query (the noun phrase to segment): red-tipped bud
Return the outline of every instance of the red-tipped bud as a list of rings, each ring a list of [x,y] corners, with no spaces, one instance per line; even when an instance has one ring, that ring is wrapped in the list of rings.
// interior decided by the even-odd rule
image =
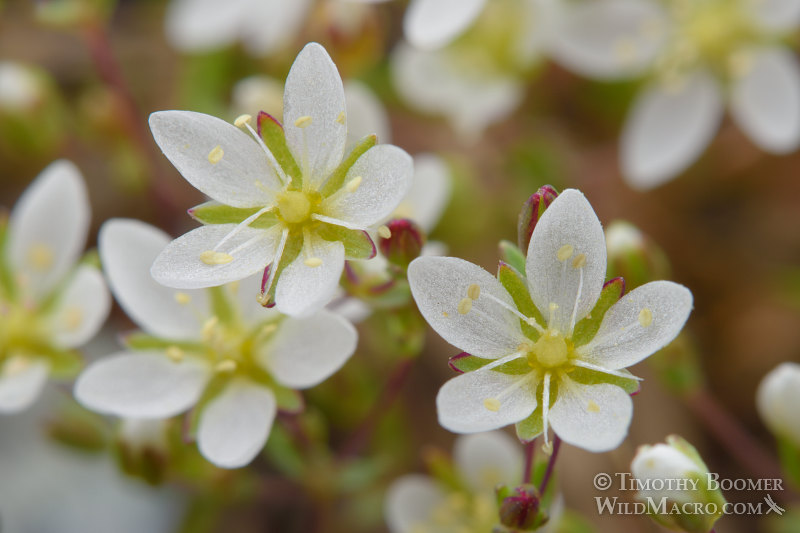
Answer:
[[[541,500],[537,488],[529,483],[517,487],[502,499],[499,512],[501,523],[510,529],[516,531],[530,531],[538,528],[548,520],[546,514],[540,511]],[[501,496],[509,490],[498,490],[498,496]]]
[[[525,254],[536,224],[546,209],[555,199],[558,195],[558,191],[549,184],[539,188],[537,192],[530,196],[523,206],[518,219],[518,244],[521,251]]]
[[[425,236],[418,226],[413,221],[406,219],[395,219],[378,229],[380,251],[389,262],[404,268],[414,259],[419,256],[425,243]]]

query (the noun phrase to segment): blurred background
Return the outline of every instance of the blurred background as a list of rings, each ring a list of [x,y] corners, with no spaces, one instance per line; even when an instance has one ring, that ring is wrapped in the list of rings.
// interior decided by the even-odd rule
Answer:
[[[637,192],[624,181],[619,161],[620,136],[629,109],[646,80],[595,81],[573,74],[543,54],[517,72],[521,90],[513,110],[476,125],[424,112],[404,98],[394,79],[397,46],[403,46],[404,1],[364,3],[329,0],[306,1],[287,34],[257,54],[246,39],[225,38],[189,51],[167,33],[170,6],[163,0],[66,0],[34,2],[15,0],[0,3],[0,204],[9,209],[35,176],[54,159],[67,158],[76,163],[87,181],[92,207],[91,249],[102,221],[112,217],[138,217],[178,236],[196,225],[184,211],[204,200],[159,153],[146,125],[149,112],[185,108],[232,120],[241,113],[279,112],[283,81],[296,54],[307,41],[321,42],[331,54],[344,80],[360,81],[385,109],[390,140],[413,155],[428,151],[442,156],[450,173],[451,197],[430,239],[445,243],[450,254],[494,270],[501,238],[516,242],[517,218],[523,202],[542,185],[583,190],[605,226],[624,219],[640,230],[642,239],[619,249],[611,273],[628,277],[629,288],[651,279],[670,279],[688,286],[695,295],[695,311],[678,343],[631,370],[644,378],[628,440],[619,449],[599,456],[566,445],[559,460],[558,485],[568,508],[589,523],[568,531],[659,531],[645,517],[597,516],[592,479],[597,472],[627,471],[637,445],[662,441],[669,433],[679,433],[697,446],[711,469],[728,478],[751,477],[775,456],[773,440],[755,414],[754,394],[761,377],[780,362],[800,359],[800,154],[770,155],[757,148],[728,117],[700,159],[668,184]],[[330,460],[330,450],[314,449],[304,456],[282,443],[291,439],[292,423],[277,424],[266,453],[245,471],[218,471],[197,457],[183,458],[181,468],[161,465],[163,475],[149,481],[120,469],[118,424],[83,411],[72,401],[70,382],[53,383],[32,411],[0,418],[0,527],[2,533],[97,532],[205,532],[384,531],[381,497],[392,477],[423,469],[433,446],[449,454],[454,436],[437,425],[434,401],[439,386],[453,375],[446,360],[458,352],[429,330],[423,350],[360,460],[344,464]],[[334,449],[345,442],[379,397],[386,374],[406,355],[374,316],[360,324],[360,348],[345,370],[309,393],[309,410],[302,421]],[[135,327],[117,306],[102,336],[85,350],[88,361],[113,351],[117,334]],[[718,532],[800,531],[759,517],[724,517]],[[205,2],[221,13],[202,34],[224,24],[223,3]],[[730,501],[760,501],[759,494],[727,494]],[[254,83],[252,76],[269,76],[274,82]],[[294,0],[277,3],[290,10]]]

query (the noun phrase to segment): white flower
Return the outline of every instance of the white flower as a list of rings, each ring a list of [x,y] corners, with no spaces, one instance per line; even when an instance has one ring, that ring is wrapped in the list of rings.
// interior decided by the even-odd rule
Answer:
[[[402,41],[396,48],[391,59],[393,82],[400,95],[411,105],[422,112],[445,116],[458,134],[467,140],[475,140],[487,126],[504,118],[516,108],[524,96],[524,78],[539,55],[544,37],[544,30],[548,17],[542,4],[536,0],[494,0],[488,3],[478,16],[465,17],[470,8],[483,3],[472,1],[450,1],[442,2],[423,0],[409,7],[407,21],[416,19],[415,13],[424,14],[430,25],[417,25],[430,31],[430,43],[439,43],[450,33],[436,31],[461,27],[465,23],[474,23],[463,35],[443,48],[421,49]],[[427,16],[429,11],[438,13],[436,17]],[[407,22],[407,32],[413,24]]]
[[[244,466],[259,453],[267,439],[278,407],[299,409],[301,400],[293,390],[311,387],[321,382],[340,368],[354,351],[358,339],[355,330],[345,319],[324,310],[304,319],[289,318],[261,307],[254,296],[258,276],[235,284],[204,290],[175,291],[157,283],[148,275],[151,262],[169,240],[168,236],[155,228],[134,220],[113,220],[104,224],[99,237],[100,254],[113,292],[123,308],[144,332],[129,339],[129,349],[93,363],[79,377],[75,386],[75,396],[86,408],[126,418],[166,418],[182,413],[199,403],[198,445],[201,452],[209,461],[226,468]]]
[[[622,284],[612,283],[605,290],[606,250],[602,227],[588,202],[578,190],[567,190],[557,197],[536,224],[527,253],[525,278],[507,265],[501,265],[498,279],[479,267],[461,259],[425,257],[414,260],[409,269],[409,280],[414,298],[427,321],[444,339],[473,356],[471,364],[482,367],[448,381],[436,397],[439,420],[446,429],[461,433],[485,431],[517,422],[519,435],[527,440],[544,430],[546,442],[548,425],[562,440],[591,451],[605,451],[617,447],[625,437],[632,415],[632,400],[624,387],[636,388],[635,378],[624,370],[666,345],[679,333],[690,313],[693,300],[688,288],[662,280],[644,285],[618,300]]]
[[[312,42],[301,51],[287,78],[284,99],[284,127],[266,114],[259,116],[260,135],[249,125],[249,115],[235,121],[255,135],[255,141],[240,129],[214,117],[185,111],[167,111],[151,114],[150,125],[157,143],[186,180],[214,200],[190,211],[194,217],[206,224],[173,241],[155,261],[151,272],[158,281],[173,288],[202,288],[240,280],[268,267],[262,283],[263,304],[275,302],[281,312],[295,316],[306,315],[324,306],[335,292],[345,259],[366,259],[374,256],[374,245],[365,230],[387,217],[401,201],[411,183],[413,168],[411,157],[393,145],[376,145],[375,136],[365,138],[344,158],[347,130],[343,86],[335,66],[321,46]]]
[[[84,183],[79,171],[71,162],[60,160],[47,167],[27,189],[11,212],[7,227],[0,229],[5,245],[0,256],[0,413],[18,412],[30,406],[37,398],[49,373],[61,374],[69,373],[77,362],[73,349],[85,344],[97,333],[109,313],[110,297],[100,272],[87,265],[76,265],[85,245],[90,219],[90,209]]]
[[[166,17],[166,34],[172,45],[181,51],[190,52],[203,52],[220,48],[240,40],[252,55],[268,55],[289,42],[298,31],[312,4],[311,0],[228,0],[221,2],[214,0],[172,0],[168,6]]]
[[[502,432],[490,432],[460,437],[454,443],[454,466],[466,483],[465,491],[455,491],[444,487],[428,476],[420,475],[407,475],[395,481],[389,488],[385,502],[385,517],[391,533],[454,533],[464,531],[490,531],[499,522],[494,493],[495,486],[501,483],[513,486],[521,482],[522,458],[519,445]]]
[[[638,97],[624,128],[621,149],[623,173],[631,185],[643,189],[654,187],[680,174],[698,158],[716,134],[727,104],[736,123],[753,142],[765,151],[780,154],[794,151],[800,144],[800,68],[792,51],[780,40],[797,29],[800,19],[800,4],[794,0],[675,0],[666,6],[653,0],[605,0],[580,4],[566,25],[569,30],[558,32],[561,43],[556,54],[564,63],[585,74],[611,78],[642,72],[648,66],[653,79]]]
[[[800,411],[796,408],[800,400],[800,364],[792,362],[787,362],[779,365],[763,378],[758,388],[756,399],[756,404],[760,417],[771,431],[777,436],[786,438],[796,445],[800,447]]]
[[[42,83],[33,69],[20,63],[5,61],[0,61],[0,111],[19,112],[30,108],[36,104],[42,96]]]

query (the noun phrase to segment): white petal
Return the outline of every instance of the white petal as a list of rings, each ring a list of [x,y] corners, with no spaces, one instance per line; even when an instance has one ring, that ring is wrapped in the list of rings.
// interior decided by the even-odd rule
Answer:
[[[557,60],[566,67],[585,76],[603,79],[615,79],[633,76],[639,73],[651,63],[661,48],[666,32],[665,26],[659,30],[656,26],[668,24],[658,3],[645,0],[589,0],[581,2],[566,2],[561,12],[557,28],[552,34],[551,50]]]
[[[319,182],[328,176],[341,162],[347,136],[346,118],[342,121],[341,116],[346,110],[343,85],[335,64],[322,46],[316,43],[307,44],[297,57],[287,77],[284,95],[284,129],[289,147],[306,178]],[[307,116],[312,122],[301,128],[297,124],[303,125]]]
[[[468,62],[454,61],[446,51],[425,51],[414,48],[406,43],[401,43],[396,46],[391,59],[392,77],[394,85],[401,97],[414,107],[423,112],[447,117],[453,127],[462,138],[472,141],[478,138],[486,127],[506,117],[517,107],[524,96],[524,88],[518,80],[508,77],[489,76],[483,68],[470,69]]]
[[[20,357],[11,357],[5,361],[0,372],[0,414],[18,413],[32,405],[39,395],[47,379],[49,367],[46,362],[38,360],[24,359]]]
[[[674,482],[661,484],[647,483],[656,480],[673,480],[688,479],[690,474],[703,475],[701,469],[688,457],[672,446],[665,444],[657,444],[653,446],[643,446],[639,448],[631,464],[631,472],[635,478],[644,482],[653,487],[661,485],[667,488],[660,490],[638,490],[640,496],[658,499],[665,497],[673,501],[683,503],[691,502],[693,498],[692,491],[668,488],[677,486]]]
[[[447,163],[440,157],[434,154],[425,153],[414,156],[414,175],[412,185],[405,197],[393,214],[392,218],[409,218],[415,221],[427,234],[436,226],[450,199],[452,186],[451,173]]]
[[[415,46],[425,49],[439,48],[446,45],[469,27],[483,10],[486,0],[414,0],[409,6],[404,19],[404,30],[406,38]]]
[[[457,437],[455,442],[453,455],[455,463],[459,470],[473,490],[477,492],[492,491],[497,485],[502,483],[511,486],[515,485],[521,481],[521,476],[523,461],[520,443],[500,430]]]
[[[516,308],[511,297],[495,277],[478,266],[458,258],[442,257],[419,257],[411,263],[408,270],[408,278],[413,296],[421,313],[434,330],[448,342],[462,350],[479,357],[496,358],[516,352],[518,347],[525,339],[521,332],[519,319],[509,310],[485,295],[490,295],[512,308]],[[474,284],[479,286],[481,295],[471,302],[471,309],[464,314],[458,312],[460,302],[467,297],[468,288]]]
[[[382,103],[367,85],[359,81],[349,80],[344,85],[344,92],[346,100],[347,114],[347,125],[348,145],[352,146],[367,135],[375,134],[380,143],[391,143],[391,131],[388,114]]]
[[[302,319],[288,318],[281,322],[273,340],[263,350],[259,355],[259,361],[275,378],[280,384],[295,389],[304,389],[317,385],[339,370],[354,352],[357,344],[358,336],[356,330],[345,318],[330,311],[322,310],[307,318]]]
[[[800,68],[793,52],[783,47],[774,47],[753,52],[752,63],[746,75],[734,83],[731,98],[731,109],[734,119],[753,141],[763,149],[775,153],[787,153],[795,150],[800,142]]]
[[[140,221],[129,219],[112,219],[102,225],[99,235],[99,253],[112,290],[117,300],[129,316],[147,333],[163,338],[187,340],[199,338],[202,323],[197,314],[205,316],[208,307],[206,291],[199,290],[184,292],[190,299],[189,303],[180,304],[177,299],[180,292],[166,287],[155,281],[150,273],[151,266],[158,255],[170,242],[171,238],[159,229]]]
[[[683,327],[691,311],[693,299],[690,291],[681,285],[667,281],[654,281],[639,287],[627,294],[608,310],[594,339],[586,345],[580,348],[580,353],[589,361],[609,369],[618,369],[625,368],[638,362],[665,346],[675,338]]]
[[[410,187],[413,179],[413,160],[404,150],[392,145],[378,145],[371,148],[356,161],[346,175],[345,182],[361,177],[361,183],[355,192],[346,192],[335,197],[333,201],[324,203],[324,214],[365,228],[380,222],[390,215],[400,203]]]
[[[602,452],[612,450],[618,447],[626,437],[632,416],[633,405],[630,397],[622,388],[608,384],[586,385],[575,382],[566,377],[562,377],[559,388],[558,398],[550,411],[550,424],[554,432],[564,441],[592,452]]]
[[[563,332],[571,332],[571,327],[590,312],[599,298],[605,278],[607,259],[605,240],[601,224],[588,201],[580,191],[569,189],[562,192],[548,208],[534,229],[527,252],[526,271],[533,301],[546,320],[550,317],[549,325]],[[558,307],[551,311],[551,303]]]
[[[102,359],[89,365],[75,382],[74,396],[84,407],[101,413],[133,418],[166,418],[184,412],[197,402],[210,376],[207,365],[188,358],[178,363],[171,361],[165,354],[158,352],[129,353],[123,352]]]
[[[202,411],[199,423],[197,438],[199,450],[204,457],[218,466],[225,468],[238,468],[249,464],[263,448],[269,435],[277,410],[275,397],[268,388],[241,380],[237,380],[230,383],[224,391],[210,402]]]
[[[168,4],[166,13],[165,28],[167,37],[171,45],[182,51],[193,52],[202,52],[222,47],[235,41],[239,33],[242,20],[246,16],[251,0],[227,0],[223,3],[216,0],[171,0]]]
[[[436,401],[439,422],[444,428],[456,433],[473,433],[497,429],[520,421],[530,416],[537,406],[535,391],[536,382],[531,379],[531,375],[511,375],[489,370],[470,372],[452,379],[445,383],[439,391]],[[499,400],[499,410],[489,410],[485,404],[486,400]]]
[[[233,207],[253,207],[274,204],[274,195],[265,190],[277,191],[281,185],[263,150],[252,136],[231,124],[212,116],[189,111],[160,111],[150,115],[149,123],[154,139],[165,155],[186,180],[196,188],[213,199]]]
[[[44,169],[18,200],[9,218],[7,256],[11,267],[29,293],[39,300],[53,288],[76,262],[84,247],[90,221],[90,207],[85,184],[79,170],[68,160],[58,160]]]
[[[384,513],[390,533],[414,533],[418,526],[429,523],[433,511],[443,503],[445,496],[442,491],[430,477],[419,475],[406,475],[394,481],[387,491],[384,507]]]
[[[101,273],[93,267],[87,266],[80,266],[59,296],[59,300],[48,318],[53,331],[53,340],[56,345],[66,348],[72,348],[80,346],[89,341],[98,332],[108,316],[111,304],[111,298]]]
[[[795,29],[800,22],[800,3],[796,0],[750,0],[751,8],[758,21],[765,27],[772,30],[782,30],[789,31]]]
[[[800,365],[793,362],[787,362],[779,365],[763,378],[758,388],[756,398],[756,405],[759,415],[770,430],[777,435],[790,438],[795,444],[800,445],[800,411],[797,407],[800,403]]]
[[[184,289],[194,289],[215,286],[243,279],[265,268],[273,259],[279,238],[279,229],[273,228],[266,230],[247,227],[241,229],[220,248],[213,250],[228,234],[236,228],[236,224],[218,224],[199,227],[172,241],[158,256],[152,265],[151,274],[156,281],[169,287]],[[230,255],[234,260],[224,264],[207,264],[201,260],[201,254],[211,250]]]
[[[305,258],[303,252],[280,274],[277,284],[275,297],[277,309],[283,313],[296,317],[307,316],[324,307],[331,299],[335,293],[344,267],[344,245],[340,242],[330,242],[312,236],[314,244],[314,257],[321,259],[323,264],[312,268],[304,264]]]
[[[715,134],[723,115],[723,104],[720,90],[713,78],[705,73],[697,73],[674,86],[653,85],[639,96],[625,125],[621,142],[623,175],[631,186],[642,189],[652,188],[669,180],[682,172],[698,158]]]
[[[242,37],[246,50],[253,55],[262,56],[269,54],[288,44],[296,35],[302,24],[311,5],[311,0],[256,0],[250,2],[249,10],[242,22]]]

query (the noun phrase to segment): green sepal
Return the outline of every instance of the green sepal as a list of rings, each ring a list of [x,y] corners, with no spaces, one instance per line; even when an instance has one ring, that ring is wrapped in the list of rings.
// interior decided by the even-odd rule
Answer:
[[[54,350],[56,349],[47,352],[47,359],[50,366],[50,376],[57,379],[66,379],[73,378],[79,373],[83,366],[83,358],[79,352],[72,350]]]
[[[377,137],[374,135],[368,135],[359,141],[350,153],[332,173],[318,192],[324,197],[328,197],[342,187],[347,174],[350,169],[359,158],[368,150],[377,144]]]
[[[617,386],[623,389],[626,393],[631,394],[639,392],[640,388],[640,382],[631,374],[626,370],[618,370],[619,373],[630,374],[631,378],[625,378],[608,374],[601,372],[580,367],[576,367],[573,371],[569,373],[569,378],[579,383],[587,385],[604,384],[609,384]]]
[[[7,262],[7,257],[8,223],[8,213],[4,210],[0,210],[0,296],[4,296],[8,300],[14,300],[16,292],[16,285],[11,267]]]
[[[300,168],[293,156],[288,146],[285,135],[284,129],[279,121],[267,113],[262,111],[258,113],[257,121],[258,133],[285,173],[289,175],[292,179],[291,188],[297,190],[301,190],[303,176]]]
[[[188,210],[188,214],[196,220],[206,225],[215,224],[238,224],[254,214],[262,208],[257,207],[251,208],[239,208],[233,207],[214,201],[209,201]],[[278,216],[273,212],[266,212],[249,224],[249,227],[260,229],[267,229],[278,223]]]
[[[516,432],[519,439],[524,442],[530,442],[540,435],[543,431],[543,419],[541,406],[538,406],[530,416],[515,425]]]
[[[532,301],[526,280],[522,278],[518,272],[508,264],[504,262],[499,263],[497,278],[512,298],[518,310],[524,315],[535,319],[539,325],[547,324],[541,314]],[[525,321],[520,320],[521,327],[524,335],[535,342],[540,336],[538,331]]]
[[[267,267],[268,269],[277,268],[273,280],[272,285],[267,290],[267,294],[264,300],[267,304],[266,307],[272,307],[274,304],[275,293],[280,276],[283,270],[297,258],[301,252],[303,247],[304,239],[302,234],[298,232],[294,232],[289,234],[287,241],[278,265],[276,266],[274,262]]]
[[[600,296],[595,306],[587,316],[578,322],[575,326],[574,332],[571,339],[575,347],[584,345],[594,338],[608,309],[616,303],[623,295],[625,288],[625,283],[623,279],[618,277],[608,281],[604,286]]]
[[[470,354],[466,352],[461,353],[451,357],[448,362],[451,369],[461,373],[465,373],[474,371],[492,362],[492,359],[481,358]]]
[[[373,259],[377,253],[375,245],[367,232],[360,230],[355,230],[329,224],[321,224],[317,230],[317,235],[327,241],[339,241],[344,245],[345,253],[345,259],[349,260],[358,259]]]
[[[298,391],[277,384],[273,379],[269,386],[275,397],[278,409],[283,412],[295,414],[303,411],[305,404],[302,394]]]
[[[177,341],[155,337],[141,332],[136,332],[123,337],[122,342],[130,349],[139,351],[154,350],[164,351],[171,347],[177,347],[184,351],[193,352],[199,352],[204,349],[202,344],[198,343],[183,341]]]
[[[516,245],[511,242],[503,239],[499,244],[500,255],[501,255],[503,261],[512,267],[520,273],[525,273],[525,264],[526,258],[524,254]]]

